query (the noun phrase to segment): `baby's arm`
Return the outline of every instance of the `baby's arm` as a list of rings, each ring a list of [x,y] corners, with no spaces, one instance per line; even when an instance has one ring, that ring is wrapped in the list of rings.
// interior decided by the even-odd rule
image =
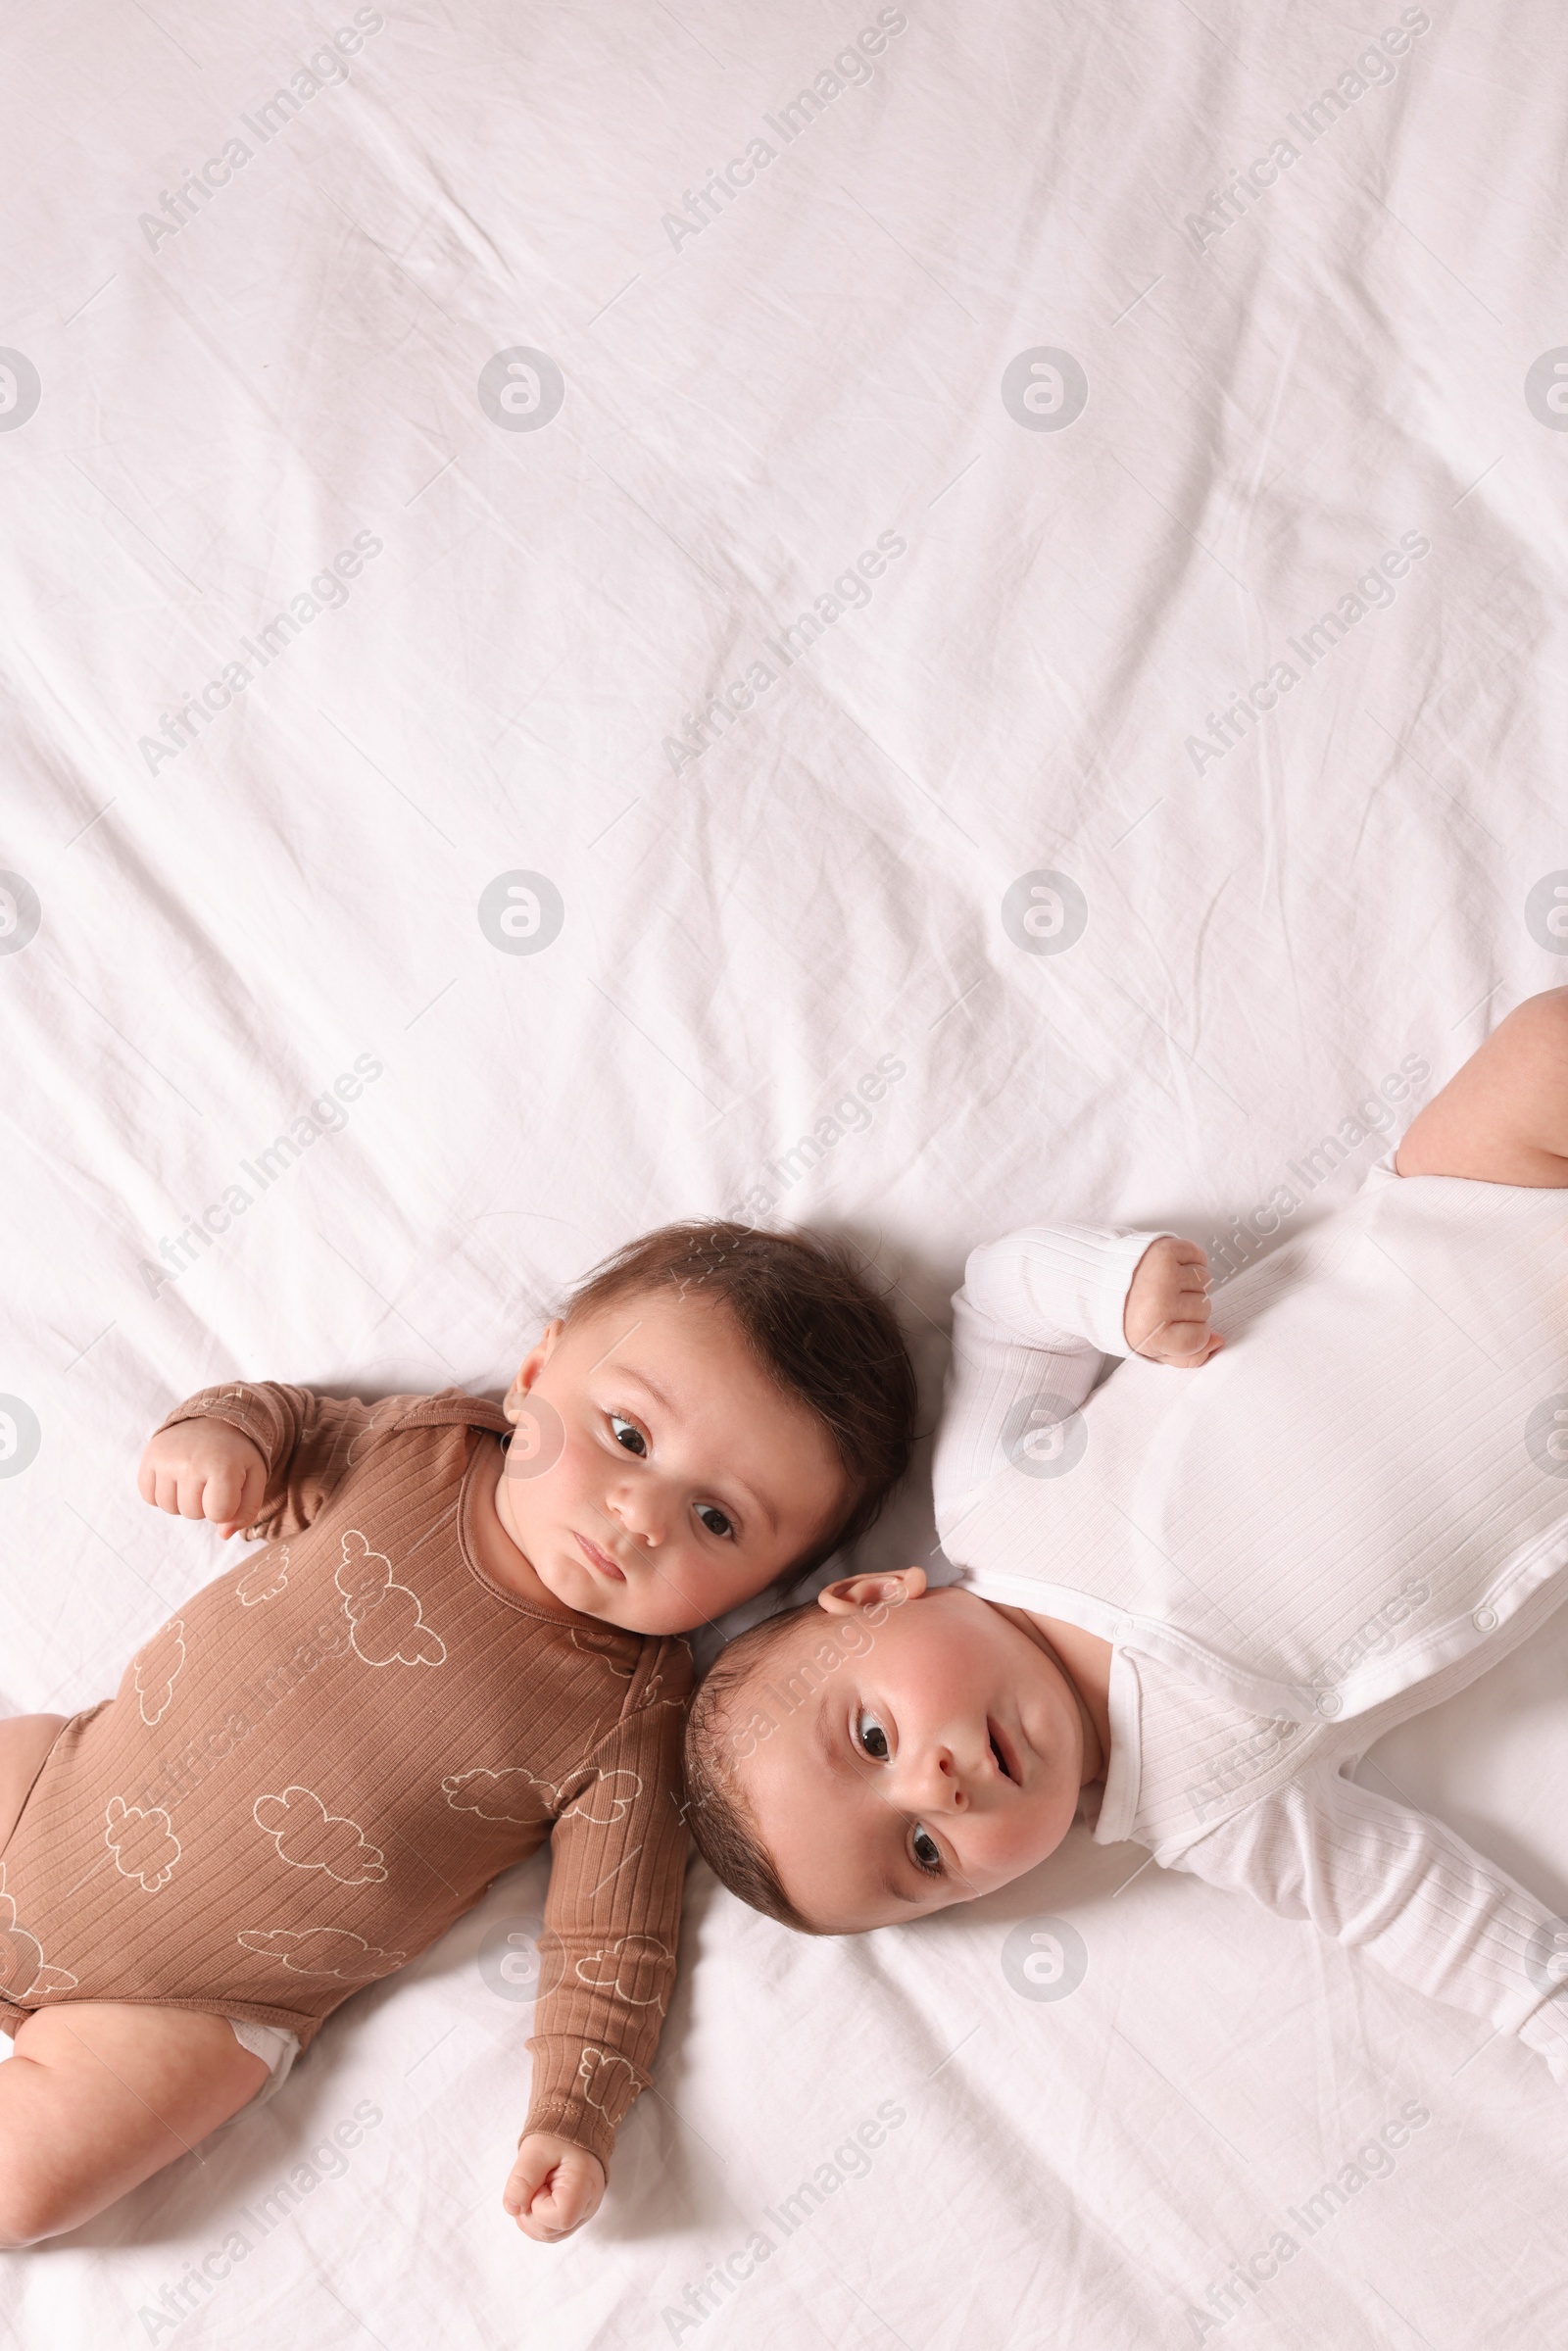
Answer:
[[[1559,2083],[1568,2087],[1568,2013],[1558,1992],[1568,1955],[1568,1931],[1540,1901],[1442,1824],[1415,1808],[1384,1797],[1323,1766],[1263,1798],[1188,1847],[1173,1864],[1216,1885],[1246,1891],[1287,1917],[1310,1920],[1322,1933],[1365,1952],[1390,1974],[1426,1995],[1466,2010],[1497,2033],[1513,2033],[1544,2057]]]
[[[994,1472],[1017,1408],[1044,1395],[1060,1401],[1063,1412],[1078,1409],[1096,1382],[1103,1356],[1139,1352],[1181,1368],[1201,1365],[1221,1343],[1209,1326],[1206,1254],[1195,1242],[1138,1231],[1031,1227],[971,1251],[955,1307],[954,1347],[933,1468],[939,1523],[948,1523]]]
[[[1531,1188],[1568,1187],[1568,988],[1558,988],[1528,999],[1514,1008],[1415,1120],[1398,1145],[1396,1163],[1401,1176],[1445,1175]]]
[[[224,1536],[251,1526],[272,1538],[297,1533],[312,1522],[352,1462],[362,1458],[373,1430],[392,1423],[415,1398],[390,1398],[375,1406],[321,1396],[311,1390],[274,1383],[234,1383],[201,1392],[172,1411],[147,1447],[137,1480],[142,1498],[168,1511],[215,1522]]]
[[[683,1642],[664,1641],[647,1677],[648,1702],[626,1717],[595,1750],[580,1787],[555,1825],[543,1944],[544,1968],[530,2047],[534,2065],[529,2116],[502,2201],[527,2234],[543,2242],[561,2238],[591,2217],[601,2200],[617,2125],[646,2083],[674,1979],[687,1843],[681,1800],[681,1739],[692,1666]]]

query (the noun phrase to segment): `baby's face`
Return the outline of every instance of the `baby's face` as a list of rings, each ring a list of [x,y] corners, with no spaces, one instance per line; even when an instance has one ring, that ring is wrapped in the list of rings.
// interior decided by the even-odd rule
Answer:
[[[1059,1844],[1075,1815],[1087,1756],[1083,1712],[1071,1683],[1025,1619],[953,1587],[926,1592],[921,1570],[896,1577],[860,1577],[829,1590],[819,1626],[805,1618],[787,1647],[770,1652],[738,1699],[728,1724],[744,1797],[786,1891],[802,1916],[818,1929],[850,1933],[908,1919],[996,1889],[1038,1864]],[[902,1587],[903,1604],[884,1604]],[[824,1666],[835,1648],[843,1661]]]
[[[552,1326],[520,1370],[504,1406],[515,1428],[495,1501],[503,1525],[554,1597],[580,1614],[649,1636],[691,1631],[756,1594],[831,1529],[848,1505],[847,1481],[831,1437],[808,1406],[782,1391],[753,1354],[726,1306],[658,1290]]]

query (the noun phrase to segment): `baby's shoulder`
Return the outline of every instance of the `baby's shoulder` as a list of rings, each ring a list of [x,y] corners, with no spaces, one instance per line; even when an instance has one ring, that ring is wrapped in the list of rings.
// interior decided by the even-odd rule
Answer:
[[[659,1704],[684,1705],[694,1687],[695,1671],[689,1642],[682,1637],[642,1635],[616,1626],[585,1622],[553,1626],[551,1638],[561,1649],[598,1660],[607,1679],[615,1687],[622,1720]]]
[[[509,1425],[499,1405],[456,1388],[433,1395],[395,1394],[368,1403],[353,1398],[343,1405],[325,1405],[320,1414],[320,1437],[327,1446],[335,1502],[358,1495],[391,1477],[407,1477],[411,1456],[427,1455],[433,1462],[445,1459],[453,1471],[460,1473],[479,1437],[504,1434]]]
[[[456,1387],[430,1395],[393,1395],[370,1406],[366,1427],[383,1434],[405,1433],[424,1429],[471,1428],[494,1434],[505,1434],[511,1426],[500,1404]]]

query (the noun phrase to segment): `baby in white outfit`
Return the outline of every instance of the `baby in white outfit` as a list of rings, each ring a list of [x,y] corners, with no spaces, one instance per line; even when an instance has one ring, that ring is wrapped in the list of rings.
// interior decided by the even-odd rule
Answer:
[[[1521,1004],[1419,1118],[1348,1206],[1228,1284],[1213,1327],[1203,1250],[1174,1236],[1031,1228],[972,1253],[956,1306],[954,1361],[936,1465],[938,1528],[961,1581],[931,1591],[920,1568],[849,1578],[730,1644],[698,1693],[688,1733],[689,1818],[710,1863],[742,1897],[803,1932],[849,1933],[977,1897],[1039,1864],[1082,1811],[1100,1841],[1137,1840],[1159,1862],[1241,1890],[1361,1949],[1408,1984],[1529,2042],[1568,2082],[1568,1933],[1543,1904],[1438,1823],[1348,1776],[1377,1738],[1475,1680],[1568,1599],[1568,989]],[[1092,1395],[1106,1354],[1130,1359]]]

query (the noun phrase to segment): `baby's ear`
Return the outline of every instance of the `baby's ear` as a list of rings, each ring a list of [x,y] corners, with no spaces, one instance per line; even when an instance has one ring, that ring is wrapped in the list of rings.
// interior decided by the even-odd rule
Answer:
[[[849,1615],[858,1611],[898,1605],[920,1596],[926,1590],[926,1572],[918,1564],[907,1569],[857,1575],[827,1586],[817,1595],[818,1604],[831,1615]]]
[[[565,1327],[564,1319],[557,1318],[548,1325],[541,1339],[525,1357],[505,1397],[503,1407],[509,1418],[515,1418],[524,1398],[555,1348]]]

